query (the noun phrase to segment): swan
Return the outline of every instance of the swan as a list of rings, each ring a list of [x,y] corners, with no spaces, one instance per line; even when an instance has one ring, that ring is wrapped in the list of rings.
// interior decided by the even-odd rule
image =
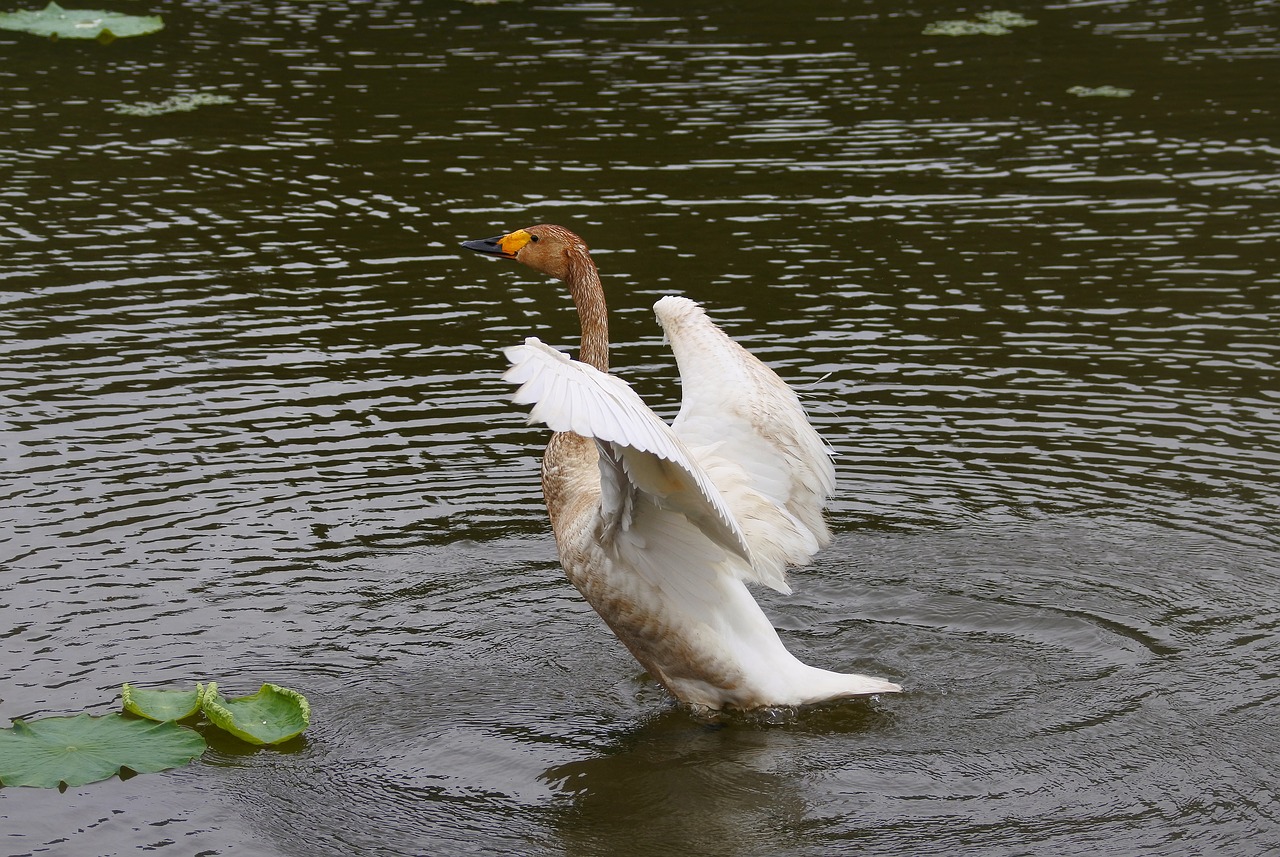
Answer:
[[[824,443],[809,423],[795,393],[776,374],[717,328],[696,302],[680,296],[661,297],[653,307],[677,360],[683,396],[679,414],[669,426],[622,380],[608,373],[609,338],[606,302],[598,271],[582,238],[561,226],[543,224],[461,244],[466,249],[515,261],[566,283],[582,324],[577,361],[533,337],[504,351],[511,365],[503,377],[518,387],[513,401],[532,406],[530,419],[553,430],[541,465],[544,496],[565,575],[651,676],[681,702],[714,710],[781,708],[900,691],[899,685],[880,678],[829,671],[804,664],[785,648],[772,624],[752,596],[747,584],[762,584],[789,595],[786,567],[805,564],[831,538],[821,510],[834,489],[834,466]]]

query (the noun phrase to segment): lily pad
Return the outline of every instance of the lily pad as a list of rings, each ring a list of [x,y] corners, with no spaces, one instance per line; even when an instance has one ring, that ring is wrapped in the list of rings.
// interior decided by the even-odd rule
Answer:
[[[204,685],[198,683],[194,691],[166,690],[148,690],[134,687],[126,682],[122,687],[122,702],[124,710],[149,720],[161,722],[182,720],[199,712]]]
[[[143,101],[131,104],[116,105],[114,109],[117,113],[136,116],[153,116],[171,113],[192,111],[202,106],[235,103],[235,98],[224,94],[201,92],[192,94],[175,95],[158,102]]]
[[[280,744],[301,734],[309,725],[310,707],[304,696],[296,691],[271,684],[263,684],[257,693],[249,696],[227,699],[218,694],[216,682],[205,687],[200,704],[205,715],[213,724],[247,742],[255,745]]]
[[[1079,97],[1105,97],[1120,98],[1132,96],[1135,90],[1106,85],[1097,87],[1075,86],[1070,87],[1066,92]]]
[[[1004,35],[1011,32],[1007,27],[994,23],[960,20],[944,20],[928,24],[923,31],[923,35],[961,36],[976,35]]]
[[[43,10],[0,13],[0,29],[25,32],[54,39],[95,39],[106,44],[118,38],[150,34],[163,29],[163,20],[157,16],[137,16],[102,10],[65,9],[51,1]]]
[[[183,765],[200,756],[206,748],[205,740],[193,730],[173,723],[156,723],[129,719],[117,714],[98,717],[82,714],[70,717],[53,717],[27,722],[15,719],[12,728],[0,730],[0,783],[6,786],[73,787],[109,778],[125,769],[139,773],[155,772]]]
[[[980,21],[1010,28],[1027,27],[1035,25],[1038,21],[1026,17],[1017,12],[998,10],[979,12],[975,17]]]
[[[928,24],[923,31],[924,35],[960,36],[979,35],[1006,35],[1012,32],[1012,28],[1034,26],[1036,21],[1025,17],[1015,12],[997,10],[979,13],[975,16],[976,20],[945,20]]]

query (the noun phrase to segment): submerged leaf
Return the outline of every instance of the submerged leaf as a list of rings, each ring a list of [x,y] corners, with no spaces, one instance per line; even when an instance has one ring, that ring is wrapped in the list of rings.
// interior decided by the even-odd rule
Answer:
[[[296,691],[268,683],[263,685],[257,693],[250,696],[227,699],[218,694],[216,682],[205,687],[200,704],[205,715],[213,724],[247,742],[258,745],[282,743],[302,733],[309,726],[310,706],[304,696]]]
[[[114,109],[117,113],[136,116],[152,116],[178,112],[190,112],[202,106],[235,103],[235,98],[222,94],[201,92],[192,94],[171,96],[159,102],[143,102],[116,105]]]
[[[1097,87],[1075,86],[1070,87],[1067,91],[1070,94],[1082,97],[1112,97],[1117,98],[1133,96],[1134,90],[1107,85]]]
[[[157,16],[137,16],[101,10],[64,9],[54,2],[50,2],[43,10],[0,13],[0,29],[30,33],[55,39],[95,39],[106,43],[118,38],[149,34],[163,29],[163,20]]]
[[[1026,27],[1035,25],[1038,21],[1027,18],[1019,13],[1010,11],[995,10],[978,13],[975,17],[981,21],[1005,27]]]
[[[997,10],[978,13],[975,20],[945,20],[928,24],[923,31],[924,35],[960,36],[977,35],[1006,35],[1012,32],[1010,28],[1031,26],[1038,23],[1015,12]]]
[[[15,720],[11,729],[0,730],[0,783],[6,786],[71,787],[109,778],[125,768],[138,773],[154,772],[186,764],[201,755],[206,747],[204,739],[193,730],[173,723],[157,723],[128,719],[118,714],[97,717],[81,714],[70,717],[53,717],[27,722]]]
[[[194,691],[166,690],[148,690],[136,688],[126,682],[122,687],[122,703],[124,710],[144,718],[159,722],[182,720],[199,712],[203,685],[198,683]]]
[[[1004,35],[1011,32],[1008,28],[995,23],[979,22],[963,20],[945,20],[928,24],[922,33],[926,35],[962,36],[973,35]]]

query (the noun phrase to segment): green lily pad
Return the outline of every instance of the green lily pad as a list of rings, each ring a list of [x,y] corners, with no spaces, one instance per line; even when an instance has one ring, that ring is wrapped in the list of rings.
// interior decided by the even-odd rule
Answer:
[[[73,787],[109,778],[125,769],[139,773],[155,772],[187,764],[206,750],[205,740],[193,730],[173,723],[157,723],[128,719],[118,714],[97,717],[82,714],[70,717],[53,717],[27,722],[15,719],[12,728],[0,730],[0,783],[6,786]]]
[[[1004,27],[1013,28],[1034,26],[1038,21],[1029,19],[1017,12],[998,10],[979,12],[975,17],[982,22],[997,24]]]
[[[1132,96],[1135,90],[1106,85],[1097,87],[1075,86],[1068,88],[1067,93],[1081,97],[1105,97],[1120,98]]]
[[[54,39],[95,39],[106,44],[114,39],[149,34],[161,30],[164,25],[161,17],[131,15],[102,10],[65,9],[51,1],[43,10],[0,13],[0,29],[25,32]]]
[[[926,25],[923,35],[961,36],[978,35],[1006,35],[1012,32],[1012,28],[1034,26],[1037,22],[1014,12],[997,10],[979,13],[975,16],[977,20],[949,20],[939,21]]]
[[[203,692],[203,684],[197,684],[194,691],[164,690],[152,690],[140,689],[126,683],[122,687],[122,702],[124,710],[150,720],[160,722],[181,720],[196,714],[200,709],[201,696]]]
[[[235,103],[235,98],[224,94],[201,92],[191,94],[175,95],[158,102],[143,101],[131,104],[119,104],[114,107],[115,112],[126,115],[139,116],[153,116],[179,112],[189,112],[203,106]]]
[[[961,20],[944,20],[928,24],[923,31],[923,35],[961,36],[976,35],[1004,35],[1011,32],[1008,28],[996,23]]]
[[[250,696],[227,699],[218,694],[216,682],[205,687],[200,704],[205,715],[213,724],[243,740],[255,745],[280,744],[302,733],[309,726],[310,706],[304,696],[296,691],[271,684],[263,684],[258,692]]]

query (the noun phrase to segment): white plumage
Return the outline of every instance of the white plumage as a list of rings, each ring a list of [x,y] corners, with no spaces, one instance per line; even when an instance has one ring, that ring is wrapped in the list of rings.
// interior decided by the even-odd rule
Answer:
[[[505,351],[512,365],[504,377],[519,386],[514,401],[532,406],[530,418],[554,430],[543,465],[544,492],[565,571],[572,582],[650,673],[681,701],[714,709],[804,705],[831,699],[900,691],[898,684],[866,676],[838,673],[807,666],[790,655],[746,586],[755,582],[789,594],[785,568],[806,563],[830,538],[821,510],[834,489],[834,469],[826,447],[808,422],[796,395],[775,373],[726,336],[692,300],[670,296],[657,301],[655,310],[677,359],[683,392],[682,408],[670,427],[652,412],[624,381],[607,373],[607,324],[598,276],[581,239],[561,227],[539,226],[464,246],[497,255],[512,257],[568,283],[583,322],[583,362],[572,360],[533,337]]]

